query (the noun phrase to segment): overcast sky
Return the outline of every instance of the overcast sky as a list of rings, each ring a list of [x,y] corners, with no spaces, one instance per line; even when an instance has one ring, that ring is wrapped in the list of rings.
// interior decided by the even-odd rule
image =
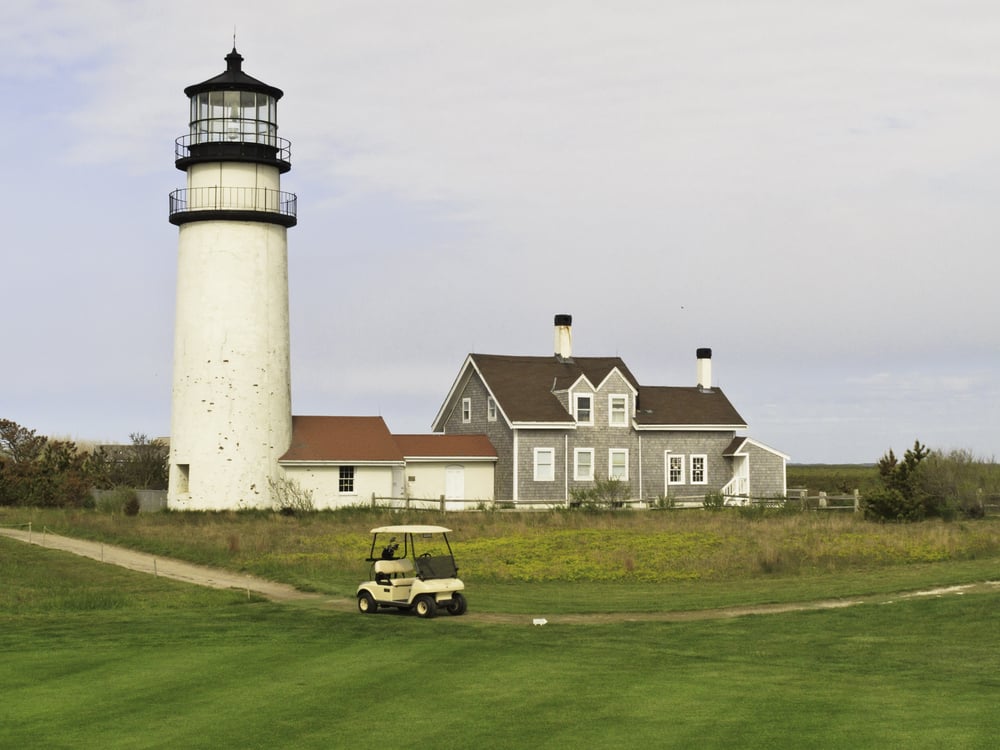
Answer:
[[[292,166],[281,187],[298,195],[299,225],[289,231],[293,409],[296,414],[382,415],[394,432],[427,432],[467,353],[551,355],[553,315],[571,313],[576,355],[620,355],[644,385],[694,385],[696,347],[712,347],[714,378],[750,425],[746,433],[802,462],[866,462],[920,440],[935,448],[1000,455],[1000,273],[1000,5],[994,0],[721,0],[627,2],[378,0],[268,3],[190,0],[7,0],[0,8],[0,86],[3,136],[0,415],[46,435],[105,441],[169,434],[177,229],[167,222],[168,194],[185,183],[173,163],[173,140],[187,131],[184,87],[222,73],[235,34],[246,72],[286,92],[278,107],[280,134],[292,143]]]

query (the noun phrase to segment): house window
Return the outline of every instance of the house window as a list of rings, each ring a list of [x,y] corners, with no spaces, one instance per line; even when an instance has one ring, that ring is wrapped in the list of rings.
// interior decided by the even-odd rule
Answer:
[[[707,457],[704,455],[691,455],[690,480],[692,484],[707,484]]]
[[[534,448],[534,481],[554,481],[554,449],[550,448]]]
[[[339,469],[339,474],[338,491],[345,494],[354,493],[355,466],[341,466]]]
[[[594,452],[592,448],[578,448],[574,450],[574,480],[581,481],[592,481],[594,478],[594,471],[593,460]]]
[[[492,422],[497,420],[497,411],[496,404],[495,400],[490,396],[487,401],[487,419]]]
[[[462,403],[462,422],[466,424],[471,422],[471,416],[472,412],[471,403],[471,398],[463,398]]]
[[[668,484],[684,484],[684,455],[678,455],[668,454]]]
[[[609,452],[609,478],[624,481],[628,481],[628,449],[611,449]]]
[[[609,395],[609,424],[612,426],[627,426],[627,406],[628,400],[626,395],[619,394]]]
[[[592,398],[591,394],[585,395],[576,395],[575,400],[575,417],[578,424],[593,425]]]

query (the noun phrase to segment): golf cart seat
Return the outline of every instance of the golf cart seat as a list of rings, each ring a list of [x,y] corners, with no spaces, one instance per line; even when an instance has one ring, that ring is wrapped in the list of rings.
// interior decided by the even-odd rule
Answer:
[[[406,558],[390,560],[378,560],[374,562],[375,581],[382,585],[407,585],[412,583],[412,578],[415,572],[412,560]]]

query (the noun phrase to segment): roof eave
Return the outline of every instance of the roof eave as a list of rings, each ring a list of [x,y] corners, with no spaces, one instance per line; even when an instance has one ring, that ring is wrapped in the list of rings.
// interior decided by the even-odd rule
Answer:
[[[666,430],[675,431],[728,431],[748,428],[746,424],[636,424],[634,428],[638,431],[662,431]]]
[[[278,459],[279,465],[292,467],[303,466],[373,466],[377,467],[382,466],[401,466],[405,465],[405,459],[388,459],[380,460],[358,459],[342,458],[344,459]]]

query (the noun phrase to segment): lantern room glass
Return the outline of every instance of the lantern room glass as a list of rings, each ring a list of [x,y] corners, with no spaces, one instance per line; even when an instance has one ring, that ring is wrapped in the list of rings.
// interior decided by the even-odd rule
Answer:
[[[190,100],[190,132],[192,144],[227,141],[253,143],[275,146],[277,142],[276,100],[267,94],[250,91],[210,91],[193,95]]]

